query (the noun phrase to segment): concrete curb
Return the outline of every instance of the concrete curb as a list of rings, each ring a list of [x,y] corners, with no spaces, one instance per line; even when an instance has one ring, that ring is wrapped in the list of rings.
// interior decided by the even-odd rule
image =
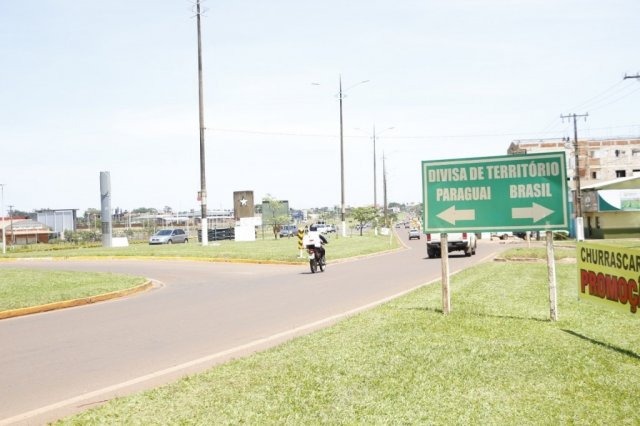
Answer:
[[[108,300],[127,296],[149,290],[153,285],[152,281],[148,281],[141,285],[127,289],[88,297],[50,303],[42,305],[15,309],[3,311],[0,311],[0,320],[10,318],[44,312],[72,307],[80,306]]]

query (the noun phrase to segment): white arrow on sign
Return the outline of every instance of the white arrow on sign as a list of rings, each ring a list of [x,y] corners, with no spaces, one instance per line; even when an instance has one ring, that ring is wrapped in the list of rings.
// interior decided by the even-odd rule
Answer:
[[[533,219],[534,224],[535,223],[553,213],[554,211],[549,209],[534,202],[532,202],[532,207],[516,208],[512,208],[512,219]]]
[[[456,221],[465,220],[475,220],[475,209],[463,210],[456,210],[455,205],[437,215],[441,219],[451,224],[455,225]]]

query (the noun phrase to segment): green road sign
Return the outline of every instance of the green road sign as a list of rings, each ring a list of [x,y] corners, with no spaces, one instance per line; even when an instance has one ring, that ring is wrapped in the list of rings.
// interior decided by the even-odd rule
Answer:
[[[569,228],[565,156],[564,152],[428,161],[422,161],[423,199],[423,227],[425,232],[440,233],[467,231],[473,232],[492,231],[528,231],[565,229]]]

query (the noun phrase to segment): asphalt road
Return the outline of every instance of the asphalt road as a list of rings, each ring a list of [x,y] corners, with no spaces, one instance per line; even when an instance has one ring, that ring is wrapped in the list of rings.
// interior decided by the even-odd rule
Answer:
[[[440,259],[427,259],[424,239],[405,242],[408,249],[355,260],[331,262],[331,245],[327,247],[328,268],[324,273],[310,274],[308,266],[235,264],[177,261],[106,260],[102,261],[20,261],[0,264],[0,268],[17,267],[87,271],[106,271],[146,276],[154,280],[156,286],[148,292],[116,300],[0,321],[0,424],[41,424],[91,407],[113,397],[153,387],[208,368],[213,365],[266,348],[330,324],[342,318],[438,279],[441,273]],[[467,257],[454,253],[450,258],[451,273],[487,259],[506,246],[495,242],[479,241],[477,256]]]

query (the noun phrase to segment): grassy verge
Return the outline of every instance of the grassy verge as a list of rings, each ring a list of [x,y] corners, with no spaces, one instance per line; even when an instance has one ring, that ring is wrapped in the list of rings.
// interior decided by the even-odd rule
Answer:
[[[0,311],[28,307],[50,303],[88,297],[131,288],[144,283],[147,280],[143,277],[139,277],[108,273],[93,273],[58,271],[46,271],[17,268],[2,268],[0,272]]]
[[[492,263],[472,268],[452,278],[452,314],[442,315],[440,285],[429,286],[321,331],[258,354],[226,364],[151,391],[111,401],[104,406],[60,422],[66,424],[462,424],[636,424],[640,381],[640,336],[634,316],[610,311],[577,300],[576,265],[557,264],[559,321],[550,323],[545,265],[537,263]]]
[[[542,248],[539,246],[534,247],[522,247],[511,249],[501,254],[500,257],[504,259],[511,260],[536,259],[546,260],[546,248]],[[555,246],[554,249],[554,260],[575,259],[576,246],[572,247]]]
[[[223,241],[211,242],[206,248],[195,242],[184,244],[162,245],[134,244],[127,247],[115,247],[111,248],[95,247],[74,247],[39,245],[30,247],[28,251],[7,252],[6,258],[27,257],[57,257],[61,258],[74,257],[157,257],[190,258],[208,260],[217,259],[294,262],[306,262],[299,258],[298,242],[297,238],[290,238],[278,239],[269,238],[248,242]],[[391,239],[387,236],[376,236],[371,233],[360,236],[354,235],[346,238],[333,234],[329,235],[329,244],[327,248],[327,259],[338,259],[374,253],[398,247],[400,242],[395,238]]]

